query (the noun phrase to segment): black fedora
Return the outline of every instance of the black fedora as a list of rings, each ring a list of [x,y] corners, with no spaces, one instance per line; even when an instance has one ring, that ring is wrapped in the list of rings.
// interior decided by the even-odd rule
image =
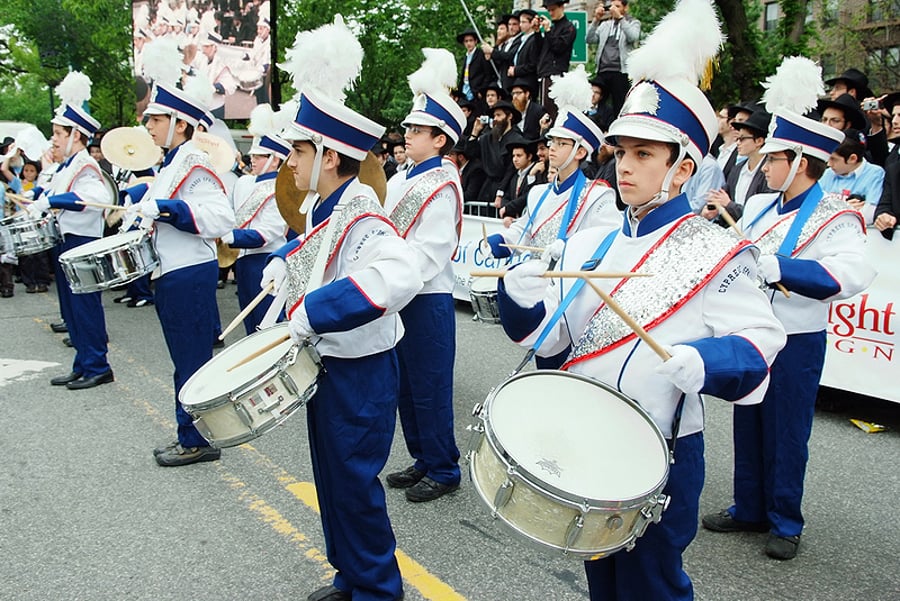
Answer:
[[[858,100],[874,96],[873,91],[868,86],[868,77],[862,72],[854,68],[849,68],[840,75],[834,78],[825,81],[826,84],[832,86],[839,81],[844,81],[848,83],[846,87],[856,89],[858,93]]]
[[[737,130],[747,129],[757,137],[766,137],[771,119],[771,114],[762,109],[758,109],[752,113],[748,119],[742,122],[736,122],[732,124],[732,127]]]
[[[514,126],[521,118],[521,114],[510,102],[503,100],[497,102],[494,106],[489,109],[491,117],[495,110],[503,110],[507,112],[511,115],[511,121]]]
[[[817,101],[817,110],[823,115],[826,108],[834,108],[839,110],[845,115],[845,119],[849,122],[852,128],[865,131],[868,125],[868,120],[860,108],[859,102],[851,94],[843,94],[834,100],[824,99]]]
[[[478,43],[479,39],[479,36],[475,29],[469,28],[463,31],[456,36],[457,43],[463,44],[465,36],[473,36]]]
[[[528,78],[520,77],[512,80],[509,86],[510,93],[513,88],[519,87],[529,91],[533,99],[536,94],[536,90],[531,84],[530,80]]]
[[[729,122],[734,119],[739,112],[746,112],[750,114],[765,107],[757,100],[749,100],[733,105],[729,105],[726,109]]]
[[[537,148],[537,140],[514,140],[506,144],[505,147],[506,151],[511,153],[512,150],[516,148],[523,148],[527,154],[535,155]]]
[[[900,104],[900,91],[896,92],[893,92],[885,96],[881,103],[883,108],[891,115],[894,105]]]

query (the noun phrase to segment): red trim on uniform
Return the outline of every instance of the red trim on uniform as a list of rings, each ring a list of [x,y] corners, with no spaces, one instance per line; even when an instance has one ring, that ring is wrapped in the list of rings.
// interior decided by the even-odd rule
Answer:
[[[383,307],[374,302],[371,298],[357,283],[353,278],[353,277],[348,275],[347,278],[359,291],[362,296],[368,301],[370,305],[379,309],[383,312],[387,311],[386,307]]]
[[[268,202],[270,200],[275,196],[274,191],[271,195],[267,196],[250,218],[238,227],[238,229],[245,229],[248,224],[254,219]],[[238,207],[238,211],[239,209],[242,207]]]
[[[204,166],[198,165],[193,166],[176,186],[170,194],[169,199],[174,200],[183,200],[176,197],[181,187],[195,170],[200,170],[205,171],[212,176],[219,185],[224,193],[225,192],[225,188],[222,182],[214,172]],[[190,212],[195,229],[198,233],[201,231],[197,223],[192,209],[189,203],[185,202]]]
[[[102,179],[102,175],[100,171],[99,167],[92,164],[85,164],[80,170],[76,172],[69,184],[65,192],[72,192],[72,189],[78,179],[85,170],[90,169],[96,172],[98,177]],[[79,195],[79,199],[84,200]],[[118,202],[118,199],[115,200]]]
[[[661,314],[646,324],[641,324],[645,330],[649,331],[669,318],[689,301],[730,261],[740,252],[752,243],[747,240],[742,240],[730,250],[700,282],[683,297]],[[632,332],[621,339],[605,347],[565,363],[560,369],[565,370],[578,363],[598,357],[627,343],[638,336]],[[688,219],[699,218],[699,215],[691,214],[680,218],[671,229],[632,267],[630,271],[638,271],[641,267],[666,241],[672,233]],[[629,280],[623,278],[609,294],[614,297],[615,293]],[[598,308],[591,317],[592,320],[606,305],[602,301]]]

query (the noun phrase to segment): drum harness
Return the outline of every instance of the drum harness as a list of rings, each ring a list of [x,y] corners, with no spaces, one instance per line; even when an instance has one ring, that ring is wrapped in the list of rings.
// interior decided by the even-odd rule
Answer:
[[[522,360],[510,375],[517,375],[533,358],[559,320],[586,283],[583,279],[577,279],[545,326],[538,338]],[[595,271],[602,261],[621,229],[615,229],[605,237],[590,259],[582,265],[581,270],[586,271]],[[682,416],[686,394],[682,392],[675,410],[672,427],[672,438],[666,440],[669,451],[670,464],[675,464],[675,448]],[[564,220],[563,229],[566,222]]]

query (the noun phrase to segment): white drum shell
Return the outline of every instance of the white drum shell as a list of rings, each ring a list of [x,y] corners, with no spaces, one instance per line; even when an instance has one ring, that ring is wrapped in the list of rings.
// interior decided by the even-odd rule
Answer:
[[[148,233],[141,231],[133,231],[102,238],[69,250],[59,256],[59,262],[73,293],[78,294],[102,291],[113,287],[127,284],[153,271],[159,265],[159,260]]]
[[[497,518],[518,537],[545,550],[551,550],[578,559],[597,559],[633,545],[651,521],[657,521],[668,500],[662,493],[668,477],[668,450],[665,439],[648,414],[633,402],[604,384],[583,376],[555,371],[544,370],[516,375],[493,391],[476,415],[483,422],[474,428],[478,433],[468,454],[470,477],[479,496]],[[621,498],[595,498],[553,485],[555,461],[548,461],[549,472],[530,464],[534,461],[512,456],[504,447],[492,425],[492,409],[498,394],[503,394],[509,384],[518,381],[520,392],[524,386],[533,387],[535,377],[572,378],[589,383],[596,388],[598,395],[617,403],[622,403],[644,423],[640,428],[652,466],[643,481],[647,490],[637,494],[628,493]],[[583,463],[578,469],[596,471],[615,462],[618,472],[627,471],[629,458],[626,453],[613,453],[607,448],[584,452]],[[564,397],[543,398],[547,413],[563,411],[572,424],[582,423],[590,417],[566,410]],[[569,436],[548,432],[563,445],[569,445]],[[565,465],[561,468],[570,470],[575,466]],[[638,434],[622,431],[623,436]],[[539,418],[537,427],[544,427]]]
[[[498,278],[479,277],[472,280],[469,289],[469,295],[472,308],[477,318],[481,321],[487,323],[500,323],[499,307],[498,300]]]
[[[185,384],[180,392],[179,399],[185,409],[193,418],[198,431],[215,447],[235,446],[254,439],[281,424],[307,402],[315,394],[322,365],[313,347],[292,345],[289,340],[249,365],[256,368],[249,372],[246,365],[236,381],[228,369],[269,341],[278,333],[287,334],[287,324],[282,324],[253,334],[234,344],[201,367]],[[201,380],[216,376],[226,383],[227,392],[210,395],[208,387]],[[274,362],[269,358],[271,352],[278,357]]]
[[[54,214],[49,213],[45,216],[36,219],[23,214],[16,215],[0,220],[0,253],[10,253],[20,256],[32,255],[55,247],[63,239]]]

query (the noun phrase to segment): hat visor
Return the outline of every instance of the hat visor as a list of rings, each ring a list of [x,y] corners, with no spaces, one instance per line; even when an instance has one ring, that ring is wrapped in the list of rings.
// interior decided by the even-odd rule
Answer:
[[[422,111],[413,111],[405,118],[401,124],[404,128],[410,125],[420,125],[433,127],[437,128],[446,135],[451,138],[454,143],[460,138],[448,125],[447,123],[429,114]]]
[[[792,144],[776,139],[768,139],[760,149],[758,153],[765,154],[769,154],[778,152],[789,151],[797,152],[798,148],[802,153],[802,147],[796,144]]]
[[[554,126],[545,134],[546,138],[554,139],[556,138],[572,140],[586,149],[590,152],[593,152],[594,148],[581,136],[569,129],[561,127]]]
[[[602,142],[616,146],[618,137],[628,137],[636,139],[680,144],[683,134],[671,126],[660,121],[654,121],[647,123],[648,119],[643,117],[633,117],[625,116],[615,120],[604,137]]]

